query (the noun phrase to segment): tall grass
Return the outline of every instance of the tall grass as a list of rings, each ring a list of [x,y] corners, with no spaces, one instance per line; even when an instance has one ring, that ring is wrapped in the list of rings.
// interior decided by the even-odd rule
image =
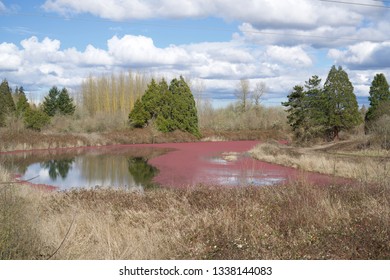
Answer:
[[[37,259],[41,258],[66,259],[390,259],[390,189],[388,185],[367,185],[318,187],[301,182],[288,185],[257,188],[240,188],[198,187],[183,189],[159,189],[142,193],[134,193],[121,190],[81,190],[45,193],[13,187],[14,194],[0,192],[1,205],[0,245],[1,259]]]
[[[46,249],[41,237],[39,227],[39,220],[36,215],[40,212],[37,208],[37,194],[33,192],[25,187],[16,184],[8,183],[11,179],[8,173],[0,166],[0,260],[19,259],[41,259]]]
[[[301,169],[303,170],[317,172],[342,177],[356,179],[364,183],[380,183],[390,181],[390,163],[386,159],[370,157],[348,155],[340,156],[332,154],[328,154],[302,149],[288,147],[274,143],[263,143],[258,145],[250,151],[251,155],[256,159],[268,162]]]

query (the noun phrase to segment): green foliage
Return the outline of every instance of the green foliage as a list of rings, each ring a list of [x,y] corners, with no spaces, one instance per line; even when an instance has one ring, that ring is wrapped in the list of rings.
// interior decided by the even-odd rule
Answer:
[[[180,130],[189,132],[196,136],[200,135],[198,127],[198,120],[196,107],[194,98],[190,89],[182,76],[179,80],[176,79],[172,80],[168,90],[173,94],[172,103],[172,118],[174,121],[176,128]]]
[[[140,185],[146,188],[154,187],[152,180],[158,173],[158,169],[148,164],[147,160],[141,157],[136,157],[134,158],[129,158],[128,161],[128,169],[130,173],[133,177],[134,181],[137,185]]]
[[[352,84],[349,79],[347,74],[340,66],[337,70],[335,66],[333,66],[330,71],[324,86],[324,97],[323,101],[325,116],[326,116],[323,123],[326,129],[328,137],[333,140],[337,138],[338,140],[339,132],[344,129],[349,129],[360,124],[362,120],[358,109],[358,105]]]
[[[338,137],[340,130],[349,129],[357,125],[362,121],[353,87],[349,79],[347,73],[340,67],[337,69],[334,65],[330,71],[323,88],[320,87],[321,80],[315,75],[305,83],[305,89],[301,86],[295,86],[293,91],[288,97],[288,102],[283,102],[282,105],[287,107],[288,118],[288,122],[292,128],[297,139],[302,140],[307,140],[322,135],[327,137],[332,140]]]
[[[130,124],[134,127],[141,128],[145,126],[147,122],[150,117],[150,115],[145,109],[140,99],[136,99],[138,100],[136,101],[133,109],[130,113],[129,116],[129,120]]]
[[[55,86],[53,86],[50,90],[48,95],[44,97],[44,101],[42,105],[43,110],[48,116],[52,117],[57,114],[68,115],[72,115],[75,111],[75,106],[73,103],[73,99],[71,98],[70,97],[66,88],[63,88],[60,92],[59,89]]]
[[[48,125],[50,121],[50,117],[44,112],[40,110],[30,109],[26,111],[24,115],[24,119],[25,127],[33,130],[40,131],[44,126]]]
[[[3,110],[5,110],[5,113],[8,114],[14,113],[16,109],[15,106],[12,96],[11,89],[8,84],[8,82],[5,78],[0,85],[0,95],[2,95],[2,103],[4,103],[4,107]]]
[[[60,93],[60,92],[57,87],[53,86],[50,90],[48,95],[44,97],[44,100],[42,106],[43,112],[45,112],[48,116],[52,117],[56,114],[58,109],[57,100]]]
[[[370,122],[379,118],[385,113],[381,110],[378,110],[382,103],[390,102],[390,94],[389,85],[383,73],[375,75],[375,76],[370,87],[369,95],[370,106],[365,116],[366,122]],[[383,109],[383,105],[382,107],[381,109]]]
[[[11,114],[15,112],[15,105],[12,97],[11,90],[8,84],[7,80],[4,79],[0,85],[0,127],[5,126],[5,120],[6,116]]]
[[[21,88],[22,90],[19,89],[18,96],[18,100],[16,104],[16,112],[18,116],[23,116],[26,111],[30,108],[28,101],[25,94],[23,90],[23,88]]]
[[[73,99],[70,97],[66,88],[63,88],[59,94],[57,100],[57,105],[58,113],[60,113],[62,115],[73,115],[75,111],[76,106],[73,103]]]
[[[155,121],[158,130],[165,132],[175,131],[176,129],[189,132],[199,137],[198,121],[194,98],[189,87],[182,77],[179,79],[172,80],[169,87],[164,79],[158,84],[153,80],[148,86],[148,88],[140,102],[138,99],[135,105],[129,116],[130,122],[134,127],[143,127],[147,122],[149,120]]]
[[[298,85],[296,85],[293,89],[293,91],[287,96],[289,101],[285,102],[281,102],[283,106],[287,107],[288,116],[287,117],[289,125],[291,126],[294,132],[300,128],[303,124],[304,123],[306,118],[305,115],[305,96],[306,94],[303,87]]]

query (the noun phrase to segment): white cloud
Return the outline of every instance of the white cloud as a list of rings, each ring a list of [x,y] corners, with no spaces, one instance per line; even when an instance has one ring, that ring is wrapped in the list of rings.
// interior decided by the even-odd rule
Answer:
[[[350,46],[345,50],[333,49],[329,50],[328,54],[330,58],[334,59],[336,63],[341,64],[347,65],[350,69],[379,69],[390,68],[390,41],[379,43],[364,42]]]
[[[313,63],[309,55],[305,52],[301,46],[289,47],[269,46],[266,51],[266,55],[272,60],[280,63],[295,67],[310,67]]]
[[[19,52],[19,51],[16,45],[8,43],[4,43],[0,44],[0,71],[14,71],[18,69],[18,68],[21,64],[21,58]]]
[[[156,47],[152,39],[144,36],[126,35],[122,37],[114,36],[107,40],[107,47],[102,49],[89,44],[83,51],[72,48],[62,49],[60,40],[45,38],[41,40],[34,36],[22,40],[19,46],[14,44],[4,43],[0,44],[0,75],[5,76],[11,81],[18,81],[16,85],[22,85],[27,88],[49,88],[54,85],[60,86],[75,87],[79,86],[82,79],[91,74],[108,73],[135,68],[151,72],[156,75],[170,77],[181,75],[205,79],[206,87],[210,86],[217,92],[233,92],[237,80],[244,78],[255,79],[276,77],[287,73],[293,69],[303,69],[310,67],[312,63],[310,58],[303,47],[270,47],[266,48],[250,47],[242,44],[238,41],[194,44],[177,46],[173,45],[163,48]],[[218,85],[222,88],[214,88]]]
[[[89,13],[103,18],[115,20],[161,18],[192,18],[213,16],[230,20],[238,20],[252,23],[258,26],[266,26],[271,27],[282,26],[290,28],[299,27],[313,27],[319,24],[340,25],[348,25],[352,26],[358,23],[362,18],[361,13],[365,11],[362,7],[350,6],[337,6],[318,1],[302,0],[287,0],[279,1],[263,0],[253,1],[245,0],[241,1],[231,0],[184,0],[180,1],[168,0],[141,1],[139,0],[108,0],[102,1],[86,0],[82,1],[76,0],[47,0],[43,6],[46,11],[52,11],[64,14],[72,14]],[[368,2],[368,0],[360,0],[360,2]]]

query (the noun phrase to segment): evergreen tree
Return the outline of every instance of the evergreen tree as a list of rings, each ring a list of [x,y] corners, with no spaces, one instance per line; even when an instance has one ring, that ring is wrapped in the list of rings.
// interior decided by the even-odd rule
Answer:
[[[73,115],[75,111],[76,106],[73,103],[73,99],[70,97],[66,88],[63,88],[59,94],[57,98],[57,112],[63,115]]]
[[[16,112],[18,116],[23,116],[26,111],[30,108],[29,105],[28,101],[22,87],[19,89],[18,96],[18,100],[16,104]]]
[[[142,97],[142,104],[144,109],[147,114],[149,114],[148,119],[154,119],[157,117],[158,113],[158,107],[159,99],[161,98],[159,92],[159,86],[155,81],[153,78],[150,84],[149,83],[147,89]]]
[[[14,101],[13,101],[11,88],[10,88],[7,80],[5,78],[0,85],[0,95],[2,95],[2,102],[4,107],[3,109],[5,113],[6,114],[10,114],[14,112],[16,110]]]
[[[336,66],[332,66],[324,86],[324,97],[323,101],[325,116],[323,123],[329,138],[333,140],[338,139],[340,130],[349,129],[357,125],[362,122],[359,112],[356,97],[353,86],[350,81],[347,73],[340,66],[337,70]]]
[[[44,112],[40,110],[34,109],[30,109],[25,112],[24,116],[24,120],[25,126],[26,128],[34,130],[39,131],[50,122],[50,117]]]
[[[163,132],[169,132],[173,131],[178,128],[175,121],[173,117],[173,105],[174,107],[173,95],[169,88],[167,82],[163,79],[159,84],[159,93],[160,97],[158,105],[159,111],[158,116],[156,120],[157,129]]]
[[[5,105],[4,97],[1,93],[0,96],[0,127],[6,126],[5,125],[5,116],[6,118]]]
[[[287,96],[289,101],[285,102],[281,102],[283,106],[287,107],[288,117],[287,115],[288,122],[297,138],[300,138],[304,124],[306,120],[306,94],[302,86],[296,85],[293,89],[293,91]]]
[[[58,109],[58,102],[57,100],[60,93],[60,92],[56,86],[53,86],[50,90],[48,95],[44,97],[44,100],[42,105],[42,109],[48,116],[52,117],[57,113]]]
[[[198,128],[198,120],[196,106],[194,98],[191,91],[189,87],[181,75],[179,80],[175,79],[172,80],[169,89],[173,96],[172,117],[175,123],[176,128],[180,130],[189,132],[194,135],[199,136],[200,134]]]
[[[129,116],[129,120],[130,124],[134,127],[140,128],[144,127],[147,123],[148,119],[149,119],[150,115],[145,109],[143,104],[140,99],[137,99],[134,105],[134,107],[132,111],[130,112]]]
[[[384,74],[380,73],[381,74],[376,74],[374,78],[370,87],[369,95],[370,106],[365,116],[366,123],[372,121],[377,118],[381,116],[380,115],[378,111],[378,107],[384,102],[390,102],[390,94],[389,85]]]
[[[129,115],[130,124],[136,127],[142,127],[146,125],[148,120],[155,121],[158,130],[165,132],[173,131],[177,129],[189,132],[199,137],[197,111],[196,113],[195,101],[189,87],[182,77],[172,80],[169,88],[164,78],[158,85],[153,79],[141,100],[138,100],[133,109]]]

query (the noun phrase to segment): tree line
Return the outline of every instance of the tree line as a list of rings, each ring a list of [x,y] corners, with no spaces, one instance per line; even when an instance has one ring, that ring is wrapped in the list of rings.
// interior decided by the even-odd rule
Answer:
[[[182,76],[178,79],[173,79],[168,87],[168,83],[163,78],[158,84],[154,79],[150,82],[144,95],[136,100],[133,110],[129,113],[129,121],[132,126],[140,128],[151,124],[156,126],[157,129],[163,132],[168,132],[176,130],[186,131],[196,136],[200,136],[198,125],[198,120],[197,111],[194,98],[190,88]]]
[[[331,140],[339,139],[339,135],[340,131],[352,129],[365,121],[366,132],[369,132],[371,125],[385,113],[389,113],[390,103],[390,97],[389,86],[383,74],[377,74],[374,79],[370,88],[370,106],[364,117],[359,110],[357,100],[354,92],[354,88],[345,70],[341,67],[332,66],[329,72],[326,80],[323,86],[321,86],[321,79],[315,75],[305,82],[304,86],[300,85],[296,85],[288,96],[288,101],[281,104],[287,108],[288,117],[288,122],[294,133],[295,138],[300,141],[309,141],[317,137],[321,137]]]
[[[0,85],[0,127],[6,126],[6,119],[9,117],[15,117],[23,119],[24,125],[27,128],[39,131],[50,122],[50,118],[56,115],[72,115],[75,111],[76,107],[66,88],[59,90],[55,85],[51,88],[47,96],[45,96],[42,104],[38,107],[29,103],[23,87],[16,87],[13,92],[7,81],[5,78]]]

